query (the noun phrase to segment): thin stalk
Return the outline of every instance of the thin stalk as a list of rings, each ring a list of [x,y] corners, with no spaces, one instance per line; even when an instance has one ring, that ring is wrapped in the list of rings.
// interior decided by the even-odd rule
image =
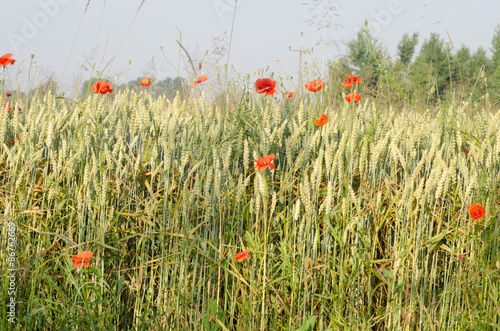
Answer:
[[[325,51],[325,47],[326,29],[326,19],[324,19],[323,33],[322,46],[322,64],[321,77],[325,77],[323,76],[324,72],[324,65]]]
[[[160,49],[162,54],[165,59],[173,68],[176,71],[177,75],[178,77],[179,75],[179,70],[175,68],[175,67],[167,58],[163,50],[163,46],[160,46]]]
[[[59,87],[63,77],[66,70],[75,47],[78,36],[82,26],[84,17],[86,13],[87,7],[86,8],[81,18],[80,22],[72,47],[66,63],[62,74],[60,77],[57,88]],[[88,6],[89,3],[88,2],[86,6]]]
[[[228,74],[227,70],[228,70],[229,61],[231,48],[233,35],[234,29],[235,18],[237,5],[237,0],[235,0],[235,4],[234,7],[232,24],[231,28],[230,39],[228,48],[228,52],[227,61],[225,66],[226,72],[224,83],[224,88],[225,88],[227,80]]]
[[[293,82],[294,81],[292,81],[288,78],[290,77],[286,72],[282,65],[281,65],[279,60],[276,61],[278,65],[282,68],[283,72],[289,81],[289,83],[290,81],[292,85],[295,91],[296,89],[297,91],[297,88]]]
[[[110,62],[109,64],[108,62],[109,67],[106,73],[107,76],[107,74],[111,68],[111,65],[114,61],[129,31],[138,14],[141,7],[142,7],[142,2],[141,5],[137,11],[136,12],[124,35],[119,45],[115,54]]]
[[[28,87],[27,100],[29,104],[30,98],[30,92],[31,88],[30,83],[31,85],[31,71],[33,62],[34,54],[31,54],[30,67],[29,66],[28,77]]]
[[[100,33],[102,26],[103,19],[106,0],[103,3],[103,9],[101,15],[97,38],[96,40],[96,44],[95,48],[97,49],[98,46]],[[97,63],[97,58],[96,58],[93,66],[91,72],[89,80],[88,88],[87,93],[87,97],[90,93],[90,92],[92,84],[92,80],[93,72]],[[104,59],[104,55],[103,53],[103,57]],[[102,59],[101,62],[102,64]],[[99,73],[98,76],[99,78]]]

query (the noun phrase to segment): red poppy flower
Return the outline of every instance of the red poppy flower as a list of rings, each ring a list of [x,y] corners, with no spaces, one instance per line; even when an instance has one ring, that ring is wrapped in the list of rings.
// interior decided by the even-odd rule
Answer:
[[[6,94],[7,97],[10,97],[12,94],[8,92]]]
[[[89,251],[84,251],[72,257],[72,259],[75,263],[73,265],[74,269],[83,265],[85,268],[89,268],[91,266],[89,262],[89,260],[93,257],[93,253]]]
[[[259,157],[258,160],[253,159],[255,160],[252,161],[257,162],[256,166],[254,167],[258,170],[265,170],[269,166],[272,171],[275,167],[275,164],[274,164],[270,162],[275,158],[275,155],[273,154],[269,154],[268,156],[264,157]]]
[[[208,80],[208,77],[204,75],[202,75],[198,77],[197,81],[194,82],[194,84],[195,86],[200,83]]]
[[[257,79],[255,83],[255,88],[257,93],[268,95],[274,95],[278,91],[275,89],[276,85],[276,81],[269,78],[265,78],[261,79]]]
[[[150,79],[151,78],[145,78],[141,80],[140,85],[145,86],[149,86],[151,82]]]
[[[15,143],[15,139],[19,140],[19,136],[18,134],[16,138],[11,140],[11,144],[14,144]]]
[[[4,104],[4,108],[7,107],[8,107],[8,113],[12,112],[11,111],[11,104],[9,100],[5,100]]]
[[[249,257],[250,250],[249,249],[242,252],[240,252],[235,255],[235,260],[236,258],[237,262],[243,262],[245,259]]]
[[[288,97],[288,99],[291,99],[293,97],[294,93],[295,92],[289,92],[287,93],[283,93],[283,98]]]
[[[94,83],[92,87],[93,92],[102,94],[111,93],[113,92],[113,89],[110,88],[110,83],[106,81],[99,81],[95,83]]]
[[[200,71],[202,67],[202,63],[200,61],[199,65],[199,69]]]
[[[341,83],[344,87],[349,88],[353,87],[351,86],[357,84],[362,81],[356,74],[352,74],[354,75],[348,75],[343,78],[347,81]]]
[[[361,95],[358,93],[351,93],[345,96],[346,101],[350,103],[354,100],[354,103],[356,103],[361,99]]]
[[[467,150],[464,146],[463,150],[466,156],[468,156],[469,152],[469,150]]]
[[[347,75],[345,78],[346,80],[351,81],[352,81],[353,84],[357,84],[362,81],[364,81],[355,74],[351,75]]]
[[[325,125],[328,121],[328,119],[327,115],[323,114],[318,118],[314,120],[314,121],[316,125],[321,126]]]
[[[304,85],[306,89],[312,92],[316,92],[322,89],[325,85],[325,83],[320,79],[321,80],[316,80],[310,81],[308,82]]]
[[[481,205],[473,204],[469,207],[469,212],[472,218],[477,220],[480,219],[485,216],[485,210]]]
[[[17,60],[11,59],[12,54],[10,53],[8,53],[0,57],[0,66],[7,66],[9,64],[13,65],[16,61]]]

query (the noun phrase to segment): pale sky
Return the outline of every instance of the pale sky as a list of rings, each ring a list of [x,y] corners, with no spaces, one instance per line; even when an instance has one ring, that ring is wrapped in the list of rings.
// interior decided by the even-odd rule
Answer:
[[[176,42],[179,37],[177,27],[182,34],[182,42],[197,64],[208,48],[206,69],[215,56],[213,40],[226,34],[225,40],[229,42],[234,10],[234,0],[187,0],[183,1],[145,0],[134,21],[132,21],[142,0],[90,0],[84,16],[87,0],[34,0],[12,1],[1,0],[0,41],[0,56],[10,52],[18,62],[8,70],[7,79],[21,81],[21,89],[26,87],[31,53],[36,61],[34,66],[44,77],[54,73],[54,79],[59,80],[69,58],[68,65],[61,82],[67,89],[76,79],[88,79],[90,72],[82,69],[81,64],[96,46],[98,59],[96,70],[102,70],[116,54],[115,60],[105,70],[108,77],[118,76],[118,82],[124,82],[128,65],[130,59],[129,80],[143,75],[148,63],[154,57],[158,78],[175,77],[179,58],[179,48]],[[335,60],[346,52],[342,43],[353,39],[367,18],[371,33],[395,56],[397,44],[404,33],[420,32],[419,47],[432,31],[438,33],[448,42],[447,30],[456,49],[463,44],[474,50],[481,46],[489,51],[495,27],[500,23],[500,0],[420,0],[416,1],[404,0],[338,0],[334,1],[322,0],[238,0],[229,63],[239,73],[245,74],[269,66],[269,71],[283,71],[276,63],[277,59],[289,75],[297,76],[298,52],[289,52],[289,46],[296,51],[300,46],[300,33],[304,33],[304,49],[313,48],[312,55],[320,67],[323,56],[322,38],[325,33],[326,45],[324,49],[325,59]],[[337,10],[325,21],[332,26],[325,28],[324,4],[332,3]],[[161,54],[161,45],[168,60],[174,64],[175,70]],[[181,62],[181,75],[187,78],[187,72]],[[311,64],[312,58],[305,53],[303,60]],[[226,63],[228,57],[221,57],[220,66]],[[70,52],[74,42],[75,46],[70,58]],[[319,3],[315,8],[311,3]],[[311,18],[315,23],[309,24]]]

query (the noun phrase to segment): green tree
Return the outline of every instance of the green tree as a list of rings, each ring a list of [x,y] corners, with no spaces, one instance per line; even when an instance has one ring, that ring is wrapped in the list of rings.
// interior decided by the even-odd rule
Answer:
[[[369,43],[366,37],[365,33],[362,28],[357,34],[357,38],[348,42],[347,47],[348,47],[347,56],[353,65],[360,68],[364,67],[371,66],[376,69],[378,66],[377,61],[382,62],[384,58],[383,50],[379,42],[375,39],[369,34],[368,35],[370,39],[370,43]],[[372,50],[371,52],[370,48],[370,44],[371,42]]]
[[[173,98],[178,91],[183,92],[184,81],[181,77],[177,77],[173,78],[168,77],[163,80],[157,81],[152,80],[151,86],[157,93],[161,94],[165,94],[169,98]],[[128,89],[138,92],[145,88],[139,84],[144,77],[140,76],[135,79],[131,80],[126,84],[123,83],[115,87],[111,87],[116,91]],[[87,94],[89,84],[89,80],[87,80],[82,83],[81,93],[84,98]],[[91,85],[100,80],[106,80],[93,77]],[[93,93],[91,89],[89,93]]]
[[[451,67],[453,84],[457,84],[461,86],[467,86],[470,84],[471,76],[471,56],[470,49],[466,46],[462,46],[456,53],[453,59]]]
[[[490,90],[493,103],[497,104],[500,103],[500,25],[497,25],[494,34],[492,41],[492,45],[491,50],[492,54],[492,58],[490,63],[491,67],[487,69],[487,73],[491,72],[490,80],[491,88]]]
[[[427,108],[430,101],[434,99],[435,93],[436,82],[435,77],[435,68],[433,63],[429,63],[424,60],[424,58],[419,56],[411,65],[409,68],[409,85],[411,86],[409,96],[413,100],[417,102],[424,103],[424,107]]]
[[[413,76],[411,80],[415,79],[415,83],[419,88],[430,87],[432,91],[428,97],[432,95],[432,99],[436,99],[437,95],[442,96],[449,85],[450,79],[450,70],[448,60],[448,56],[450,57],[450,61],[453,61],[450,48],[446,49],[443,42],[437,33],[432,33],[429,39],[425,40],[411,70]],[[427,94],[425,91],[419,90],[420,94]]]
[[[397,52],[399,59],[405,66],[409,65],[413,56],[415,52],[416,45],[418,44],[418,33],[414,33],[411,38],[407,33],[405,33],[402,38],[397,47]]]
[[[181,89],[183,84],[184,84],[184,80],[180,77],[178,77],[172,78],[168,77],[165,79],[157,82],[157,87],[161,90],[177,93],[175,92]]]
[[[492,63],[492,61],[487,57],[485,48],[479,47],[473,55],[472,54],[471,61],[471,68],[470,66],[471,76],[475,79],[479,75],[481,68],[484,68],[486,74],[490,74],[493,70],[494,69]]]
[[[500,24],[496,27],[492,41],[492,45],[491,50],[492,54],[493,70],[494,72],[500,65]]]
[[[491,81],[491,88],[489,89],[491,96],[491,102],[496,105],[500,105],[500,66],[497,66],[494,72],[492,73],[490,81]]]
[[[360,94],[364,89],[364,92],[374,94],[377,87],[380,73],[380,70],[384,70],[389,66],[386,53],[379,42],[368,33],[368,40],[363,28],[357,34],[356,39],[349,41],[347,45],[347,58],[341,61],[349,63],[349,70],[346,70],[345,75],[349,74],[353,71],[351,65],[359,68],[357,74],[365,80],[365,82],[360,89]],[[381,68],[379,64],[383,65]]]
[[[183,92],[183,88],[185,81],[180,77],[170,78],[172,77],[168,77],[163,80],[156,81],[152,80],[151,86],[155,91],[157,93],[162,94],[166,94],[167,98],[171,98],[175,97],[178,91],[182,93]],[[133,80],[128,83],[128,88],[131,90],[139,91],[145,88],[140,85],[140,81],[144,78],[139,76],[137,79]]]

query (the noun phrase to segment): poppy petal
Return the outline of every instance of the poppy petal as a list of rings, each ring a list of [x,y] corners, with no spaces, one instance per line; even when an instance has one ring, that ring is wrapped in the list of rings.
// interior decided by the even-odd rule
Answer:
[[[361,99],[361,95],[358,93],[350,93],[345,96],[346,101],[349,103],[351,103],[354,99],[354,103],[356,103]]]
[[[246,251],[240,252],[235,255],[235,259],[239,262],[241,262],[245,260],[245,259],[249,257],[248,255],[250,252],[250,251],[248,248]]]
[[[264,93],[267,95],[272,95],[277,92],[275,89],[276,85],[276,81],[269,78],[264,78],[262,79],[258,79],[255,83],[255,88],[257,93]]]
[[[316,92],[322,89],[325,85],[325,84],[321,79],[319,80],[315,80],[308,82],[304,85],[306,89],[312,92]]]

